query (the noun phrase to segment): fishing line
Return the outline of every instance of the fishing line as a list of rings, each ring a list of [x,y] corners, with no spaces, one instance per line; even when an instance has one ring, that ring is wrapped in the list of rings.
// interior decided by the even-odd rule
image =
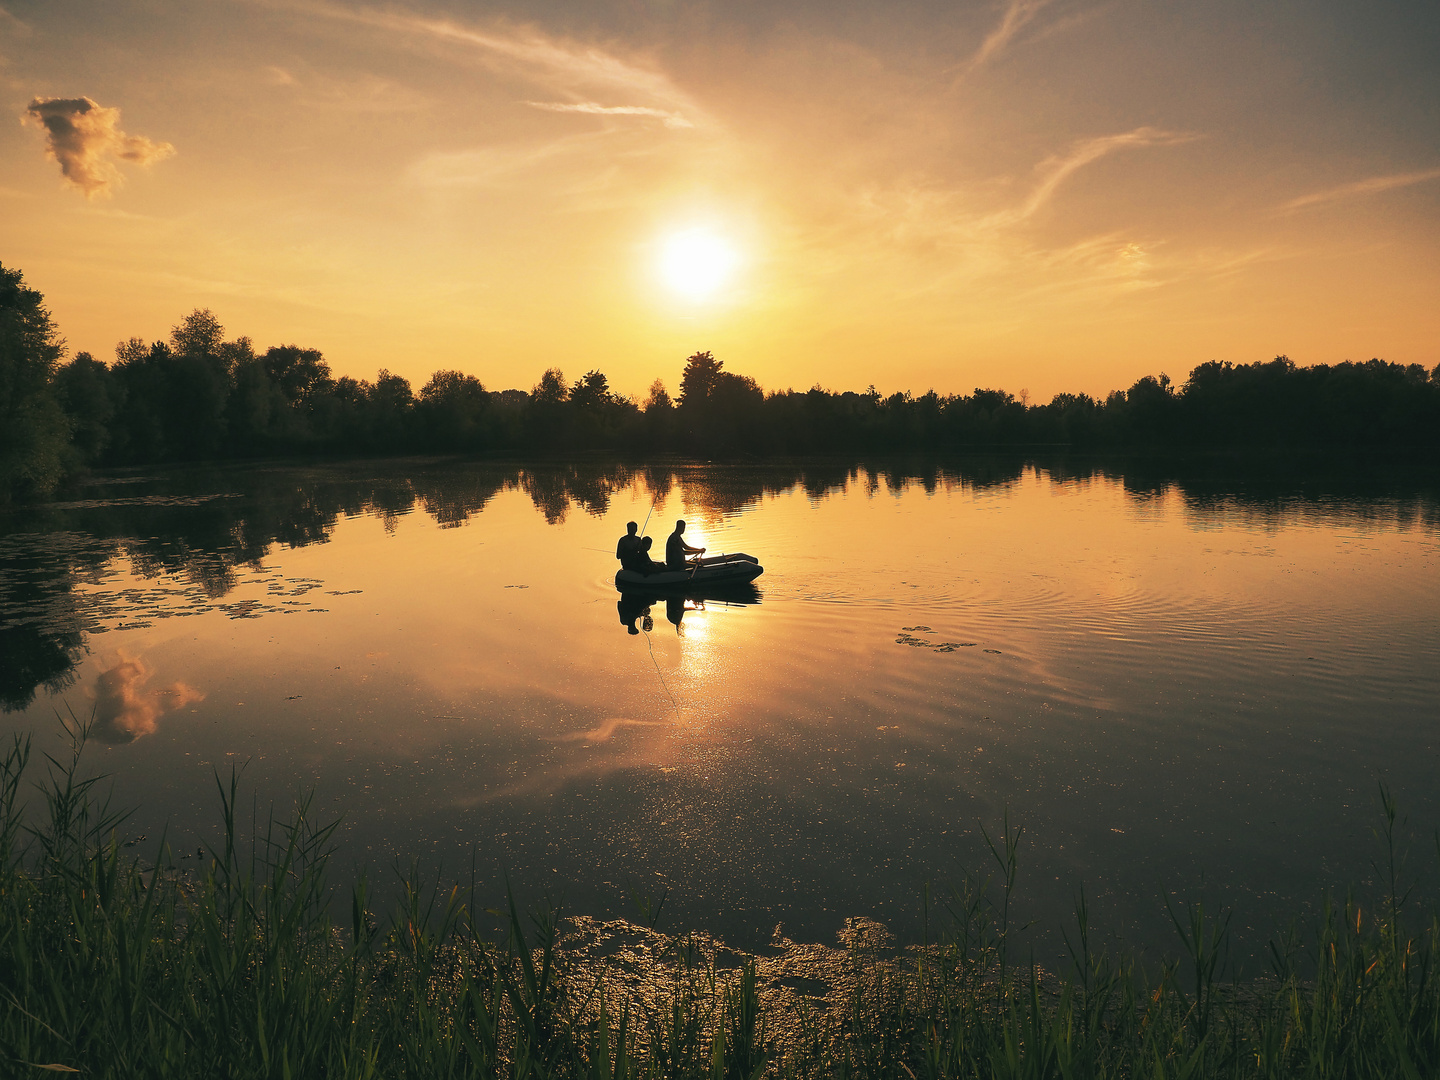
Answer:
[[[650,634],[647,630],[644,634],[648,651],[659,680],[677,713],[681,713],[678,701],[670,690],[654,656]],[[658,504],[660,494],[657,490],[652,497],[652,503],[640,532],[640,536],[645,536],[648,531],[648,524],[655,508]]]
[[[669,697],[678,714],[681,710],[677,700],[671,692],[655,659],[649,632],[645,632],[645,638],[649,654],[663,688]]]

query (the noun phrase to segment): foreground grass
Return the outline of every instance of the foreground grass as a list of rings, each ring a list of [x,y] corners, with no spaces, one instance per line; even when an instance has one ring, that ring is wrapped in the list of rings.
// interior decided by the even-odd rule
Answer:
[[[337,927],[326,861],[332,827],[315,827],[305,806],[241,844],[233,779],[220,790],[224,837],[197,874],[179,874],[165,854],[151,867],[119,843],[119,819],[77,769],[82,737],[71,757],[49,762],[33,821],[19,809],[29,745],[17,739],[0,760],[0,1072],[9,1077],[73,1072],[102,1077],[509,1077],[520,1078],[1001,1077],[1068,1078],[1429,1077],[1440,1075],[1440,923],[1407,930],[1392,803],[1382,792],[1381,838],[1390,890],[1377,911],[1332,904],[1307,939],[1293,933],[1272,945],[1272,978],[1242,987],[1221,982],[1227,924],[1197,905],[1172,909],[1183,958],[1154,972],[1092,949],[1083,900],[1078,905],[1071,974],[1056,978],[1013,963],[1009,911],[1019,835],[1007,824],[992,846],[999,869],[994,880],[968,881],[935,906],[945,927],[938,943],[896,953],[872,926],[854,925],[843,950],[816,950],[809,968],[795,946],[784,963],[725,954],[706,939],[576,922],[565,939],[555,910],[522,915],[511,897],[500,913],[510,932],[497,944],[477,932],[473,896],[424,888],[413,871],[384,922],[370,913],[364,879],[350,887],[350,925]],[[825,992],[802,996],[796,971]]]

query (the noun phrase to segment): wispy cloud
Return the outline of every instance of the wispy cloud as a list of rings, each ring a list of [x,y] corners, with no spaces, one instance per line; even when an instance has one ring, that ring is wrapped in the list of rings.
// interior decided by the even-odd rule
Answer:
[[[1021,235],[1021,227],[1051,201],[1062,184],[1080,170],[1114,152],[1126,149],[1180,145],[1200,137],[1195,134],[1165,130],[1146,126],[1115,134],[1078,140],[1064,152],[1046,158],[1033,167],[1036,177],[1027,194],[1008,205],[986,209],[981,202],[994,199],[994,193],[1012,186],[1009,178],[967,188],[909,183],[870,186],[860,191],[852,208],[858,211],[855,221],[863,230],[877,230],[885,243],[913,249],[929,249],[975,253],[999,238]]]
[[[668,128],[693,128],[694,124],[682,114],[645,106],[606,106],[592,102],[579,102],[575,103],[526,101],[525,104],[538,109],[555,112],[607,116],[634,116],[660,119]]]
[[[429,188],[502,188],[526,181],[542,168],[550,175],[553,183],[556,169],[563,163],[584,157],[600,135],[575,135],[538,144],[490,146],[464,151],[431,153],[419,159],[407,171],[408,181]]]
[[[22,119],[46,131],[46,153],[59,164],[65,179],[89,198],[108,193],[123,180],[112,158],[144,166],[173,155],[176,149],[168,142],[154,142],[142,136],[129,136],[118,128],[120,109],[102,106],[87,97],[74,98],[37,98],[32,100]]]
[[[814,238],[815,249],[849,252],[830,269],[841,274],[861,260],[877,278],[892,281],[895,302],[923,301],[940,294],[986,297],[984,307],[993,314],[1022,311],[1027,303],[1076,308],[1152,291],[1180,281],[1196,282],[1223,278],[1241,270],[1251,254],[1220,251],[1200,254],[1173,238],[1147,230],[1140,234],[1123,221],[1102,233],[1055,247],[1053,233],[1033,220],[1078,170],[1122,149],[1173,146],[1198,138],[1195,134],[1145,127],[1080,141],[1036,164],[1029,186],[1015,191],[1014,177],[959,186],[913,182],[869,187],[836,218],[831,234]]]
[[[33,32],[32,27],[0,5],[0,32],[19,38],[29,38]]]
[[[269,86],[294,93],[304,107],[343,113],[376,114],[395,114],[419,111],[434,103],[428,97],[410,88],[390,80],[368,75],[351,78],[340,78],[307,71],[298,73],[272,64],[261,71],[261,79]]]
[[[1000,22],[986,37],[979,48],[966,65],[969,70],[981,66],[991,58],[1005,49],[1010,43],[1048,4],[1051,0],[1008,0]]]
[[[1191,133],[1173,132],[1146,126],[1122,133],[1083,140],[1073,145],[1066,154],[1047,159],[1038,166],[1042,177],[1027,199],[1019,206],[996,216],[997,220],[1008,223],[1027,220],[1048,202],[1060,186],[1077,171],[1115,151],[1127,148],[1176,145],[1194,140],[1197,136]]]
[[[695,102],[675,85],[666,73],[600,47],[558,39],[532,27],[483,29],[446,19],[429,18],[398,11],[367,8],[350,9],[330,3],[320,2],[284,6],[287,11],[337,20],[399,34],[467,47],[490,63],[506,64],[518,69],[535,80],[557,88],[606,88],[640,96],[669,114],[685,115],[693,122],[701,113]]]
[[[1289,252],[1268,246],[1241,249],[1219,248],[1168,250],[1172,245],[1163,239],[1136,240],[1120,232],[1089,237],[1061,249],[1031,252],[1030,261],[1042,273],[1032,276],[1078,296],[1117,295],[1156,288],[1180,282],[1219,281],[1232,277],[1260,263],[1277,261],[1290,257]]]
[[[1427,170],[1368,178],[1299,197],[1282,205],[1279,209],[1285,212],[1291,212],[1352,197],[1368,195],[1430,181],[1440,178],[1440,167]]]

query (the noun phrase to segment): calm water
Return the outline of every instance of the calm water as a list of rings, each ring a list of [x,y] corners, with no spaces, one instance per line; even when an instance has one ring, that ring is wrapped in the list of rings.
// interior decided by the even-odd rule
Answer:
[[[1042,954],[1083,883],[1097,924],[1149,947],[1169,944],[1161,889],[1233,905],[1243,952],[1347,882],[1368,878],[1377,780],[1389,784],[1416,827],[1419,870],[1440,810],[1440,504],[1430,479],[1345,475],[1322,480],[1226,471],[989,459],[897,468],[541,467],[400,462],[146,474],[99,480],[74,499],[0,519],[0,726],[58,746],[56,710],[97,717],[90,764],[113,775],[117,800],[137,807],[133,830],[192,850],[217,822],[213,770],[245,762],[244,787],[260,810],[312,790],[324,814],[342,816],[341,857],[383,869],[414,856],[498,895],[507,871],[521,892],[563,894],[573,911],[631,914],[627,891],[671,889],[662,925],[707,927],[742,945],[764,941],[779,922],[794,939],[830,940],[846,915],[871,915],[918,936],[920,887],[988,867],[980,826],[1024,823],[1019,902]],[[757,555],[766,568],[753,597],[644,608],[614,592],[614,540],[650,508],[657,544],[682,515],[694,544]]]

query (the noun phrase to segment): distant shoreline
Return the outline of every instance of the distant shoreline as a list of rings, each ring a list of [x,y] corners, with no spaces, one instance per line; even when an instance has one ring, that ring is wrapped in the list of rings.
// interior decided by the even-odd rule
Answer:
[[[968,394],[824,390],[768,390],[705,350],[685,359],[674,398],[658,378],[642,401],[612,392],[606,374],[593,368],[573,383],[552,366],[531,390],[490,391],[474,376],[455,370],[436,371],[418,393],[406,379],[382,368],[374,382],[334,375],[320,351],[282,344],[258,354],[248,337],[226,342],[223,328],[210,310],[195,310],[175,327],[168,341],[122,341],[111,365],[83,352],[62,364],[64,346],[39,293],[25,286],[20,272],[0,266],[7,315],[20,331],[8,363],[12,390],[0,413],[0,504],[41,499],[84,469],[206,461],[458,454],[534,459],[606,454],[639,457],[673,454],[711,460],[796,460],[818,455],[866,456],[1050,450],[1105,452],[1394,452],[1440,461],[1440,370],[1379,360],[1299,367],[1283,355],[1265,363],[1201,363],[1178,385],[1168,375],[1146,376],[1102,399],[1062,392],[1043,405],[1002,390],[979,388]]]

